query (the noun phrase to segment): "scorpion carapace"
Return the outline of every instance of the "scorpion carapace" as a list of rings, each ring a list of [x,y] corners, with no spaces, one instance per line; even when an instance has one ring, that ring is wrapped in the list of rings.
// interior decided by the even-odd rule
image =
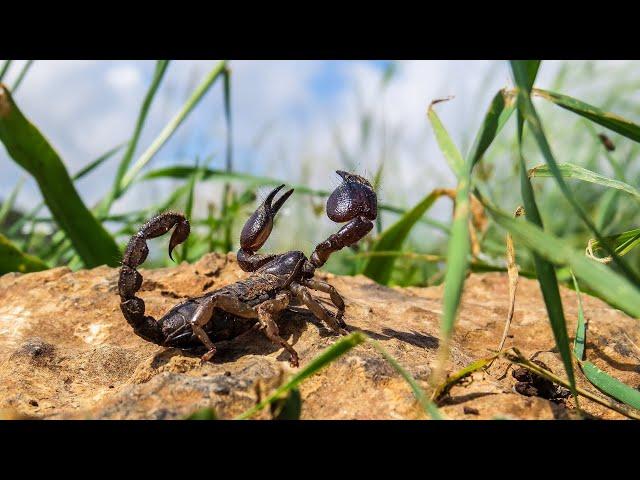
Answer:
[[[145,314],[145,302],[135,295],[142,285],[142,275],[135,269],[144,262],[149,252],[146,240],[165,234],[174,227],[169,246],[170,258],[174,248],[186,240],[190,231],[189,221],[182,214],[173,212],[162,213],[149,220],[129,242],[123,257],[119,280],[122,313],[136,334],[146,340],[163,346],[190,349],[204,345],[208,351],[202,356],[203,362],[211,359],[217,350],[213,342],[232,339],[258,325],[269,339],[289,352],[291,366],[298,366],[298,355],[292,346],[280,336],[276,320],[281,312],[291,306],[303,305],[337,334],[347,334],[343,317],[346,305],[334,286],[314,278],[315,269],[323,265],[332,253],[359,241],[372,229],[377,213],[377,198],[371,184],[361,176],[337,170],[343,181],[327,200],[327,214],[331,220],[341,223],[347,222],[339,231],[317,245],[308,259],[302,251],[291,251],[281,254],[257,254],[271,233],[275,215],[292,193],[293,189],[287,191],[276,200],[277,195],[284,185],[275,188],[246,222],[240,236],[240,248],[237,254],[238,263],[243,270],[252,273],[248,278],[207,293],[199,297],[187,299],[174,307],[159,320]],[[332,313],[313,297],[310,289],[328,294],[337,312]]]

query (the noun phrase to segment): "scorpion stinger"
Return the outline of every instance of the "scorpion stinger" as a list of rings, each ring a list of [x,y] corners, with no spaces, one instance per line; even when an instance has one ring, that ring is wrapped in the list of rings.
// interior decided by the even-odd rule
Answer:
[[[271,191],[265,200],[256,210],[246,222],[241,233],[240,238],[241,247],[237,254],[237,259],[240,266],[244,271],[252,272],[274,259],[278,255],[259,255],[255,253],[265,244],[272,230],[275,216],[286,200],[290,197],[294,190],[290,189],[274,202],[276,195],[285,185],[283,184]]]
[[[328,217],[335,222],[339,223],[348,222],[337,232],[321,243],[317,245],[309,260],[316,267],[322,266],[332,253],[357,242],[365,236],[375,225],[371,222],[377,218],[377,197],[370,183],[363,177],[343,171],[335,172],[343,178],[343,183],[333,191],[327,201],[326,209]]]

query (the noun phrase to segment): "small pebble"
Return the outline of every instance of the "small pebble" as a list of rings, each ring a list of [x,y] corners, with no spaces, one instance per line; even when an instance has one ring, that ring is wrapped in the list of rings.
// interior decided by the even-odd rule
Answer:
[[[472,407],[466,406],[464,406],[463,410],[465,414],[478,415],[480,413],[478,409]]]

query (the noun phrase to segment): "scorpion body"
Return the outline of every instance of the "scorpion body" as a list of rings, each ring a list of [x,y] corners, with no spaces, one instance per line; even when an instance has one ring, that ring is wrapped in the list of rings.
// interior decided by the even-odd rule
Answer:
[[[188,299],[175,306],[159,320],[145,314],[145,302],[135,295],[142,285],[142,277],[136,268],[143,263],[148,254],[147,240],[163,235],[174,228],[169,245],[170,258],[174,248],[186,240],[190,231],[189,221],[180,213],[168,212],[160,214],[149,221],[131,239],[124,254],[119,279],[119,291],[123,315],[138,335],[146,340],[163,346],[184,349],[192,349],[204,345],[208,350],[202,357],[203,361],[211,360],[216,350],[214,342],[233,339],[258,325],[270,340],[289,351],[291,366],[299,366],[298,355],[292,346],[280,336],[275,320],[282,311],[290,307],[303,305],[338,334],[348,334],[343,318],[345,307],[344,301],[334,287],[327,283],[314,279],[315,269],[323,265],[332,253],[358,241],[372,229],[377,213],[376,195],[368,181],[360,176],[338,171],[344,182],[332,193],[327,202],[327,214],[334,221],[347,223],[335,234],[317,246],[309,259],[300,251],[263,255],[256,253],[266,241],[272,229],[275,215],[294,190],[289,190],[274,202],[275,196],[285,185],[275,188],[247,221],[241,233],[241,247],[237,255],[240,268],[252,274],[247,278],[198,297]],[[337,313],[332,314],[310,294],[310,289],[328,293]]]

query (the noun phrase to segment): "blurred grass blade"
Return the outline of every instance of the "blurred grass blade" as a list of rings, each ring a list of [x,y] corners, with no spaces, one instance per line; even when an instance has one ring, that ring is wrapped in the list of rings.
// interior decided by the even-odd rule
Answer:
[[[277,186],[285,182],[280,179],[258,176],[251,174],[236,172],[227,172],[224,170],[208,168],[204,170],[203,181],[219,181],[223,182],[232,181],[237,181],[253,187],[260,186]],[[140,179],[140,181],[164,178],[185,179],[189,178],[193,172],[194,166],[174,165],[147,171]],[[297,194],[301,194],[310,195],[316,197],[328,197],[331,192],[324,190],[313,189],[305,185],[286,182],[289,188],[294,188]],[[446,233],[450,232],[448,226],[438,221],[426,217],[418,219],[420,222],[434,227]],[[407,213],[405,209],[379,202],[378,207],[380,211],[387,211],[396,214],[403,215]]]
[[[32,60],[28,60],[24,65],[19,74],[12,88],[12,94],[15,95],[18,89],[25,77],[27,73],[30,69],[34,61]]]
[[[12,60],[6,60],[1,69],[0,70],[0,82],[1,82],[8,71],[12,62]]]
[[[105,264],[116,267],[119,262],[120,252],[114,240],[87,208],[78,194],[60,157],[34,125],[29,122],[15,104],[9,92],[4,86],[0,85],[0,138],[10,156],[36,179],[45,201],[60,228],[64,230],[87,267],[93,267]]]
[[[301,395],[298,388],[293,388],[286,393],[283,397],[274,401],[271,405],[272,420],[299,420],[301,415],[302,403]]]
[[[169,122],[152,143],[141,155],[135,163],[127,172],[122,179],[119,191],[124,192],[133,181],[142,168],[151,160],[160,149],[171,137],[189,114],[194,109],[216,80],[224,71],[226,67],[226,61],[220,61],[209,73],[193,92],[182,108]]]
[[[440,149],[444,155],[450,167],[458,179],[467,175],[468,169],[462,156],[450,137],[433,108],[435,104],[444,102],[450,100],[452,97],[432,101],[428,110],[428,117],[432,125],[433,130]]]
[[[187,185],[188,191],[184,213],[187,219],[193,219],[193,210],[195,198],[195,190],[198,183],[201,179],[203,175],[203,168],[199,166],[199,159],[197,159],[193,173]],[[189,261],[189,257],[188,255],[191,244],[195,239],[191,236],[192,240],[190,243],[189,239],[184,243],[180,257],[183,260]]]
[[[617,133],[637,142],[640,142],[640,126],[624,118],[575,99],[571,97],[540,89],[534,89],[532,93],[537,96],[545,99],[563,108],[573,112]]]
[[[574,356],[581,362],[584,358],[586,339],[586,326],[583,309],[581,294],[578,282],[573,272],[571,274],[574,287],[577,295],[578,303],[578,319],[576,332],[574,342]]]
[[[438,362],[431,381],[436,386],[441,383],[449,353],[451,337],[459,309],[471,252],[471,240],[469,228],[470,220],[470,183],[471,166],[470,162],[465,162],[433,109],[434,102],[432,102],[428,114],[439,146],[458,178],[458,185],[455,200],[455,207],[451,231],[447,248],[447,267],[444,279],[443,308],[440,328],[441,334]]]
[[[499,210],[484,198],[483,203],[496,222],[512,234],[515,240],[556,265],[565,265],[571,268],[576,277],[588,285],[599,297],[636,318],[640,318],[640,291],[626,279],[605,266],[589,259],[580,251],[575,250],[564,240],[556,237],[530,222],[519,222],[506,213]]]
[[[231,106],[231,73],[229,68],[225,66],[223,77],[223,95],[224,111],[226,130],[225,155],[225,170],[229,173],[233,171],[233,136]],[[228,216],[228,204],[230,200],[231,192],[231,185],[225,182],[222,194],[222,215],[225,219],[224,230],[225,251],[232,251],[231,227],[232,229],[233,219]]]
[[[494,97],[472,147],[467,157],[471,170],[483,156],[497,135],[511,116],[515,108],[515,104],[513,96],[507,94],[507,90],[502,89]]]
[[[143,127],[153,100],[162,81],[169,64],[169,60],[157,60],[154,74],[150,85],[140,109],[132,137],[128,143],[128,146],[120,162],[113,184],[111,191],[99,208],[99,212],[104,214],[108,212],[114,200],[121,195],[121,183],[129,167],[136,150]]]
[[[12,272],[19,272],[24,273],[44,270],[49,268],[42,260],[34,256],[22,252],[8,239],[4,235],[0,234],[0,274]]]
[[[5,198],[0,208],[0,227],[2,227],[7,217],[13,208],[16,199],[24,183],[24,177],[21,177],[14,188],[11,192],[7,198]]]
[[[443,189],[436,189],[428,195],[419,203],[406,213],[391,226],[382,232],[370,250],[373,253],[378,252],[399,251],[414,225],[443,193]],[[396,259],[396,256],[373,256],[368,259],[363,271],[363,274],[381,284],[388,284],[391,279],[391,276]]]
[[[612,247],[605,242],[602,235],[587,215],[568,187],[557,164],[543,130],[542,125],[531,99],[529,90],[526,86],[527,79],[523,73],[525,62],[511,61],[512,68],[518,89],[518,111],[526,121],[533,134],[539,149],[543,156],[561,191],[583,222],[593,233],[596,239],[600,241],[607,252],[613,259],[625,276],[636,284],[640,286],[640,277],[629,267],[625,261],[614,253]],[[528,210],[528,205],[524,207]]]
[[[97,168],[121,149],[125,144],[123,143],[108,151],[84,167],[71,177],[74,182],[83,178]],[[44,205],[44,202],[41,202],[29,212],[21,217],[18,221],[13,224],[8,232],[9,236],[14,235],[21,230],[22,226],[28,222],[33,221]]]
[[[237,419],[246,419],[252,416],[274,401],[282,397],[285,393],[298,386],[301,382],[344,354],[356,346],[364,342],[366,338],[361,332],[354,332],[347,336],[342,338],[326,349],[300,370],[285,383],[278,388],[269,396],[255,406],[241,414]]]
[[[640,391],[633,388],[614,378],[598,368],[591,362],[584,360],[587,325],[585,321],[580,289],[577,280],[572,274],[574,285],[578,300],[578,322],[574,345],[574,353],[585,376],[594,386],[607,395],[620,401],[636,409],[640,410]]]
[[[81,169],[76,173],[72,176],[72,180],[76,181],[82,179],[104,163],[119,151],[126,145],[126,141],[109,150],[100,156],[95,160],[91,162]]]
[[[239,181],[254,186],[276,186],[284,183],[282,180],[236,172],[228,172],[224,170],[206,168],[203,172],[203,180],[232,181]],[[190,178],[195,168],[191,166],[175,165],[152,170],[144,174],[140,180],[146,180],[162,178],[184,179]],[[331,193],[327,191],[312,189],[303,185],[293,184],[287,183],[288,186],[295,189],[296,193],[302,193],[325,197]]]
[[[640,190],[637,189],[626,183],[606,177],[597,173],[570,163],[561,163],[557,165],[560,173],[564,178],[576,179],[595,184],[601,185],[606,187],[620,190],[630,194],[640,200]],[[529,170],[529,178],[540,177],[548,178],[554,176],[547,164],[541,164]]]
[[[368,342],[374,346],[391,365],[404,379],[410,386],[416,399],[426,414],[434,420],[440,420],[445,419],[437,407],[426,395],[411,375],[399,364],[395,358],[391,355],[375,340],[368,339]]]

